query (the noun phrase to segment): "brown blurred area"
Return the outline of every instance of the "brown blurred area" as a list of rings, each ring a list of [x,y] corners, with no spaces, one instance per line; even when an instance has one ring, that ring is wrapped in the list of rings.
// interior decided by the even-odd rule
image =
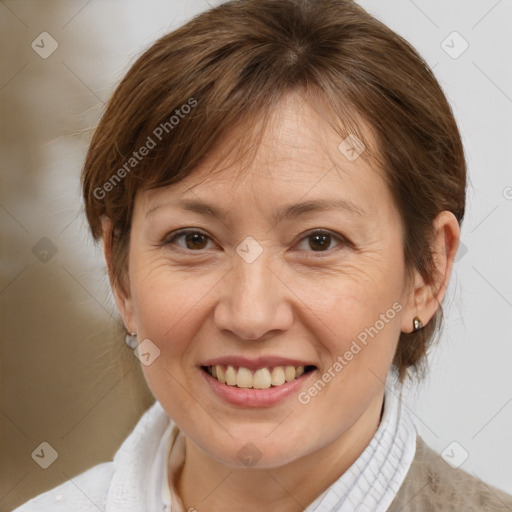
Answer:
[[[143,412],[154,400],[145,383],[137,360],[124,342],[124,332],[109,291],[100,248],[93,245],[83,215],[79,186],[80,170],[91,132],[118,77],[118,71],[108,63],[117,58],[115,42],[105,47],[87,21],[87,10],[97,8],[84,2],[0,2],[1,43],[0,72],[0,150],[1,172],[0,206],[1,255],[0,308],[1,342],[0,373],[0,511],[9,511],[36,495],[101,462],[110,460]],[[45,441],[57,452],[57,459],[44,470],[32,454]],[[117,67],[125,64],[126,59],[117,61]]]

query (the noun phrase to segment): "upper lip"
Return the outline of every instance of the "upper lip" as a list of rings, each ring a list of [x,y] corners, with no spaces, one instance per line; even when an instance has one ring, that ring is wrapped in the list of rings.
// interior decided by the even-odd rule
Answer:
[[[278,356],[262,356],[250,359],[242,356],[226,356],[224,357],[219,357],[207,360],[200,365],[202,366],[229,365],[239,367],[243,367],[252,370],[266,367],[287,366],[315,366],[311,362],[295,359],[286,358]]]

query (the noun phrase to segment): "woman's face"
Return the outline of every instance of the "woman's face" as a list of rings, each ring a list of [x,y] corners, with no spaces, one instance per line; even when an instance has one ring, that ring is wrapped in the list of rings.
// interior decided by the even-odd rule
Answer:
[[[203,452],[229,465],[245,466],[251,456],[262,467],[276,467],[327,447],[358,422],[373,403],[380,399],[401,330],[409,325],[401,220],[382,175],[359,157],[339,149],[341,139],[314,110],[295,93],[282,100],[247,172],[239,175],[240,163],[210,175],[211,164],[222,149],[222,143],[188,178],[173,186],[139,193],[135,203],[129,253],[128,296],[116,297],[127,328],[138,333],[139,344],[144,341],[143,371],[153,393],[167,413]],[[223,372],[230,383],[242,386],[221,383]],[[216,366],[217,378],[207,372]],[[330,202],[320,209],[317,204]]]

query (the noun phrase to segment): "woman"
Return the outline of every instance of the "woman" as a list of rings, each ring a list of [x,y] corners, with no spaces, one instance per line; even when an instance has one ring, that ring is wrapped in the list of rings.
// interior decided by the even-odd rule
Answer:
[[[405,382],[424,371],[426,351],[440,323],[441,307],[457,251],[465,205],[466,169],[460,134],[445,96],[427,65],[409,44],[350,0],[246,0],[230,2],[204,13],[156,42],[132,67],[113,96],[93,138],[83,170],[83,189],[87,216],[94,238],[102,241],[114,296],[133,348],[156,400],[110,462],[93,467],[59,488],[36,498],[16,510],[196,511],[510,510],[512,498],[446,462],[423,442],[400,396]]]

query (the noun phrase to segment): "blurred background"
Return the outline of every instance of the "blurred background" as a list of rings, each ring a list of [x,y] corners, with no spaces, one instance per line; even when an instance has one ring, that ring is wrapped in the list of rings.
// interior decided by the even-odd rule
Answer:
[[[155,40],[220,1],[192,0],[65,0],[0,0],[0,131],[1,328],[0,453],[0,511],[9,511],[31,497],[53,487],[96,464],[110,459],[153,399],[133,354],[124,343],[124,333],[108,286],[101,249],[93,244],[85,223],[79,185],[80,171],[91,134],[114,88],[137,56]],[[431,374],[420,386],[410,391],[409,402],[422,437],[441,454],[453,450],[463,469],[512,494],[512,373],[509,366],[512,359],[512,235],[512,33],[512,0],[364,0],[360,4],[414,45],[434,70],[452,106],[464,139],[470,176],[467,213],[462,232],[462,243],[445,306],[446,322],[440,342],[430,354]],[[41,443],[49,443],[58,456],[46,470],[40,467],[34,454],[41,450]]]

